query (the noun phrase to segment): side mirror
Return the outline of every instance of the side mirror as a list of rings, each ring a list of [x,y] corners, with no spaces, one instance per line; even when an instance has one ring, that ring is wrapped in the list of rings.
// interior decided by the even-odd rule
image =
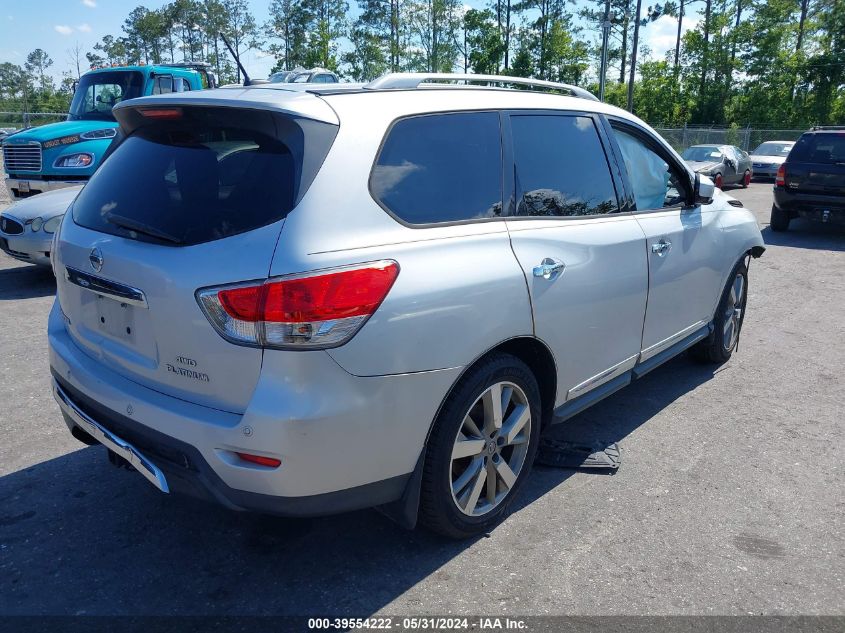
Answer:
[[[695,204],[706,205],[712,203],[715,191],[715,186],[713,182],[709,177],[697,173],[695,174],[694,191]]]

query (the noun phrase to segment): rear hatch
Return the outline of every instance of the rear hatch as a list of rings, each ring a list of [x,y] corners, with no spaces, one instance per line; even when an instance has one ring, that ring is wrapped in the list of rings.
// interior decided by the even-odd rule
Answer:
[[[785,180],[786,188],[789,192],[828,196],[841,197],[845,204],[845,130],[840,131],[816,132],[804,134],[791,151],[785,163]]]
[[[203,287],[267,278],[283,220],[303,196],[330,147],[337,129],[336,125],[269,110],[183,105],[157,104],[153,106],[122,107],[114,110],[126,137],[105,162],[77,198],[59,236],[54,263],[58,281],[58,297],[71,336],[85,353],[127,378],[145,386],[188,401],[238,413],[245,410],[258,379],[262,361],[262,349],[227,342],[215,330],[198,305],[195,292]]]

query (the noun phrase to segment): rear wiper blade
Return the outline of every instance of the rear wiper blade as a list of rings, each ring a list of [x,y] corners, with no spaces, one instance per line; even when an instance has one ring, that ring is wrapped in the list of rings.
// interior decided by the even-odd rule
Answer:
[[[109,212],[105,214],[105,218],[108,222],[125,229],[150,236],[165,241],[176,244],[184,243],[182,239],[178,237],[146,224],[124,216]]]

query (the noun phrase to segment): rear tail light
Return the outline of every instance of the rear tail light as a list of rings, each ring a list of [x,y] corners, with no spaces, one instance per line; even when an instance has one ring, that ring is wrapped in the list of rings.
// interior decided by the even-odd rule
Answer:
[[[395,261],[384,260],[354,266],[270,279],[265,281],[203,289],[197,292],[197,299],[206,316],[221,336],[234,343],[245,345],[289,349],[307,349],[336,347],[349,341],[378,308],[391,288],[399,272],[399,266]]]
[[[778,186],[785,186],[785,165],[781,164],[778,169],[776,174],[775,185]]]
[[[181,119],[183,115],[182,108],[178,107],[171,107],[153,108],[148,107],[144,108],[138,108],[141,115],[147,118],[160,119],[167,119],[172,120],[177,119]]]

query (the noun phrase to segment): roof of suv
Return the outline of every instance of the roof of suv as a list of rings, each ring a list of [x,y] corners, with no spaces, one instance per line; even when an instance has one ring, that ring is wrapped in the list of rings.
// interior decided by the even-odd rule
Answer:
[[[371,88],[373,84],[345,83],[317,86],[311,84],[264,83],[250,86],[233,86],[210,90],[147,96],[119,104],[118,108],[146,105],[159,105],[165,102],[176,105],[211,105],[265,109],[283,112],[334,124],[340,123],[337,111],[332,105],[339,100],[353,99],[366,102],[371,109],[374,100],[385,100],[403,102],[403,108],[408,114],[456,110],[485,109],[551,109],[603,113],[639,122],[636,117],[624,110],[597,100],[582,89],[576,89],[587,96],[577,96],[481,85],[426,84],[408,88]]]

